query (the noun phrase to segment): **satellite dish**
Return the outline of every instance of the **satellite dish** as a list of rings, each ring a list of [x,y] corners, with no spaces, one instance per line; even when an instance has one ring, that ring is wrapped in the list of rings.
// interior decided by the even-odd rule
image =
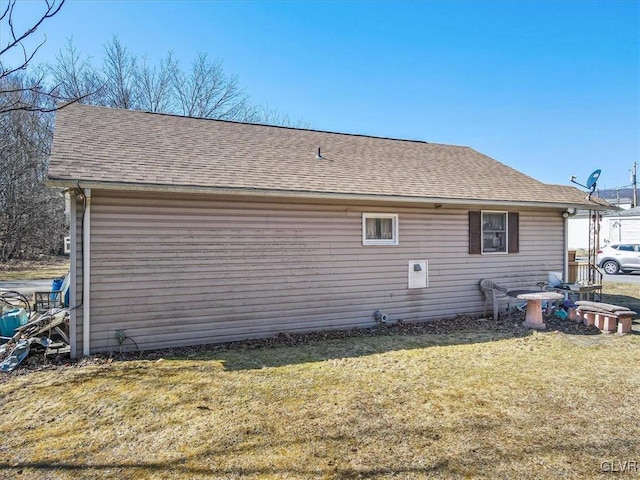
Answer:
[[[576,177],[572,176],[570,179],[571,182],[576,184],[580,186],[591,190],[589,198],[596,188],[597,179],[598,180],[601,173],[601,169],[598,169],[592,172],[587,181],[586,185],[583,185],[576,181]]]
[[[586,183],[587,188],[591,189],[592,191],[595,190],[597,181],[601,173],[601,169],[598,169],[591,173]]]

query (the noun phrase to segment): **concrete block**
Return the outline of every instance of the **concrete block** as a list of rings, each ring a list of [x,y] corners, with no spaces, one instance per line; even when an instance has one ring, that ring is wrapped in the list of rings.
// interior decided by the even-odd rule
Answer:
[[[618,323],[617,333],[621,335],[624,334],[631,333],[632,323],[632,318],[628,316],[624,317],[619,318]]]
[[[608,333],[615,332],[617,328],[618,321],[617,317],[610,315],[602,315],[603,319],[603,326],[602,330]]]

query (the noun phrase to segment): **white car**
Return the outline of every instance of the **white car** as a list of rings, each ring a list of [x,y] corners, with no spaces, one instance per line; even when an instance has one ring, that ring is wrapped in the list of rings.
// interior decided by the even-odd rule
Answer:
[[[608,274],[616,274],[621,271],[624,273],[635,270],[640,270],[640,244],[610,244],[597,251],[596,264],[604,270]]]

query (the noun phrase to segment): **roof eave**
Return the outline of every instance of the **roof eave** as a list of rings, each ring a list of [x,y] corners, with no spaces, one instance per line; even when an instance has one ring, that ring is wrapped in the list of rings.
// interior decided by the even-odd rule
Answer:
[[[436,204],[449,205],[489,205],[523,207],[555,208],[557,209],[568,208],[600,210],[611,210],[613,207],[601,205],[585,199],[585,203],[569,202],[525,201],[511,201],[491,199],[450,198],[442,197],[423,197],[391,195],[329,192],[296,190],[218,187],[182,185],[148,184],[71,179],[50,178],[46,182],[47,186],[73,188],[79,186],[83,188],[147,192],[185,193],[252,196],[290,198],[361,201],[380,201],[396,203]]]

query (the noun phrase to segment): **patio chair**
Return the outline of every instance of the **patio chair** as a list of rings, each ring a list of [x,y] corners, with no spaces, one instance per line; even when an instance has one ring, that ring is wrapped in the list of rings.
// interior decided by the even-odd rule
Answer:
[[[49,291],[36,291],[34,294],[34,310],[38,312],[43,312],[55,308],[63,308],[68,307],[68,292],[70,284],[70,273],[68,272],[64,278],[56,279],[54,282],[62,281],[57,288],[57,289]]]
[[[483,316],[486,316],[487,307],[490,302],[493,306],[493,315],[494,321],[498,319],[500,304],[503,304],[507,306],[507,311],[510,307],[509,298],[507,294],[507,288],[498,285],[490,280],[484,279],[480,281],[480,287],[485,296],[485,301],[483,313]]]

